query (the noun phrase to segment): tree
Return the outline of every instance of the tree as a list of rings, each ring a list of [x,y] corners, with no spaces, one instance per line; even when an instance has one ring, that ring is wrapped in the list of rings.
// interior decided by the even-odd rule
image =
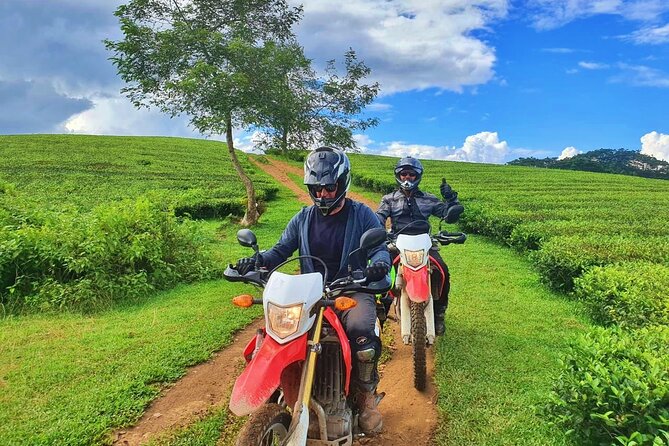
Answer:
[[[378,124],[378,119],[370,117],[362,118],[360,114],[375,98],[379,91],[379,83],[364,84],[364,79],[372,72],[363,62],[358,60],[355,51],[351,49],[345,53],[344,62],[345,74],[340,77],[334,60],[328,61],[324,77],[318,77],[307,59],[301,59],[299,63],[283,66],[283,73],[277,73],[276,78],[283,80],[266,106],[264,120],[264,132],[267,137],[261,142],[264,147],[286,151],[291,148],[298,149],[308,149],[318,144],[332,145],[344,149],[356,149],[352,131],[366,129]]]
[[[267,67],[298,65],[304,62],[298,53],[292,27],[301,17],[302,7],[290,8],[285,0],[132,0],[117,9],[115,15],[119,17],[124,38],[118,41],[107,40],[105,46],[115,54],[111,59],[127,86],[122,89],[137,108],[155,106],[172,117],[184,114],[189,116],[191,125],[204,134],[225,133],[228,149],[234,166],[246,188],[248,202],[242,225],[254,225],[258,218],[254,186],[237,159],[233,141],[233,126],[245,128],[266,122],[267,105],[283,80],[272,78],[278,71]]]

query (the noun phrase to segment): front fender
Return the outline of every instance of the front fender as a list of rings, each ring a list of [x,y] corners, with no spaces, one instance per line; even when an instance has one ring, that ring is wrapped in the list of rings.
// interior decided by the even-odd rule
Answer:
[[[427,265],[415,271],[407,267],[402,269],[403,279],[405,283],[406,290],[410,300],[417,302],[426,302],[430,296],[429,275]]]
[[[250,361],[235,383],[230,400],[229,408],[235,415],[240,416],[249,414],[266,402],[279,386],[283,370],[291,364],[297,361],[305,360],[307,351],[307,334],[303,335],[284,345],[279,344],[269,336],[265,336],[260,348]]]

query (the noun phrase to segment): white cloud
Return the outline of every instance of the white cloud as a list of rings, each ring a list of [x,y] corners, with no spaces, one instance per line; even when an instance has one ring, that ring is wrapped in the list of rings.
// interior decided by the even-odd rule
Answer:
[[[475,31],[487,30],[492,23],[506,17],[509,0],[350,0],[343,2],[339,0],[305,0],[304,5],[304,17],[297,29],[298,36],[304,44],[307,55],[320,62],[326,59],[341,59],[343,53],[351,46],[372,70],[372,77],[381,83],[382,94],[390,94],[394,92],[435,88],[461,92],[465,87],[483,84],[494,78],[495,49],[471,34]]]
[[[392,142],[384,148],[379,150],[377,154],[396,157],[402,157],[408,155],[423,159],[435,159],[487,163],[503,163],[510,152],[510,150],[506,141],[499,141],[497,132],[482,132],[467,137],[462,147],[436,146],[416,144],[409,144],[399,141]]]
[[[642,142],[641,154],[649,155],[661,160],[669,161],[669,135],[660,133],[653,131],[646,134],[640,138],[641,144]]]
[[[538,29],[553,29],[564,25],[572,21],[600,14],[618,15],[627,20],[638,21],[650,21],[657,20],[661,15],[669,10],[669,3],[665,0],[529,0],[527,4],[530,8],[534,27]]]
[[[579,150],[572,146],[565,148],[558,157],[558,161],[559,160],[567,159],[573,157],[578,154],[581,153]]]
[[[188,127],[188,122],[186,118],[180,118],[166,119],[166,115],[156,110],[136,109],[128,100],[122,97],[98,97],[91,99],[94,107],[70,117],[62,125],[62,130],[73,133],[117,135],[161,135],[168,136],[201,137],[199,133]]]
[[[596,70],[605,69],[609,67],[609,65],[603,63],[591,62],[582,61],[578,63],[579,67],[590,70]]]
[[[660,87],[669,88],[669,74],[657,69],[642,65],[630,65],[621,63],[617,66],[622,70],[620,74],[612,77],[609,81],[616,83],[626,83],[634,86],[649,87]]]
[[[366,109],[369,111],[381,112],[388,111],[392,109],[392,105],[391,104],[376,102],[367,106]]]
[[[368,136],[364,134],[354,134],[353,139],[356,144],[362,153],[369,153],[373,151],[370,148],[375,142]]]
[[[646,27],[636,31],[628,35],[620,37],[624,40],[630,41],[636,44],[660,44],[669,43],[669,23],[660,27]]]
[[[560,54],[568,54],[576,52],[576,50],[570,48],[556,47],[554,48],[544,48],[540,51],[551,53]]]

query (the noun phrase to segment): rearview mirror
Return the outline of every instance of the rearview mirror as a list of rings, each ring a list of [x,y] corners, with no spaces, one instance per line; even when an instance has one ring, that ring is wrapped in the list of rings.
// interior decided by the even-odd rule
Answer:
[[[367,230],[361,237],[360,242],[360,248],[363,250],[368,250],[373,247],[379,245],[387,239],[387,234],[384,228],[379,227]]]
[[[453,223],[457,222],[460,216],[464,211],[464,207],[462,205],[458,204],[450,207],[449,208],[444,218],[447,224],[448,223]]]
[[[237,232],[237,237],[239,244],[246,247],[250,247],[255,249],[257,246],[257,239],[255,235],[252,230],[246,229],[242,229]]]

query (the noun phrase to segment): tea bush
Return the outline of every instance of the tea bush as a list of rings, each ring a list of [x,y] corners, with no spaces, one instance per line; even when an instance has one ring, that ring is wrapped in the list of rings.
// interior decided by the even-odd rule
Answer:
[[[657,326],[629,332],[616,329],[597,329],[585,336],[573,346],[564,360],[564,370],[554,386],[550,401],[545,410],[552,420],[572,432],[578,440],[578,444],[607,445],[618,444],[631,445],[669,445],[669,327]]]
[[[540,250],[534,252],[529,256],[535,263],[544,281],[553,288],[568,292],[572,291],[575,279],[591,267],[600,266],[627,261],[639,260],[662,264],[669,264],[669,244],[666,237],[647,237],[639,239],[622,236],[578,236],[556,237],[552,238],[543,244]]]
[[[669,288],[669,267],[656,264],[641,262],[625,262],[625,263],[592,268],[581,277],[575,280],[575,294],[586,303],[592,317],[597,322],[603,325],[618,325],[622,327],[633,328],[659,324],[669,325],[669,296],[666,292]]]
[[[69,210],[60,212],[25,209],[20,214],[20,206],[11,209],[11,224],[0,228],[0,302],[7,312],[47,311],[68,308],[88,310],[104,307],[123,299],[139,297],[153,290],[166,288],[180,281],[191,281],[211,276],[217,273],[201,249],[202,239],[200,231],[192,221],[177,218],[172,210],[164,206],[156,196],[148,196],[102,205],[87,214]]]

